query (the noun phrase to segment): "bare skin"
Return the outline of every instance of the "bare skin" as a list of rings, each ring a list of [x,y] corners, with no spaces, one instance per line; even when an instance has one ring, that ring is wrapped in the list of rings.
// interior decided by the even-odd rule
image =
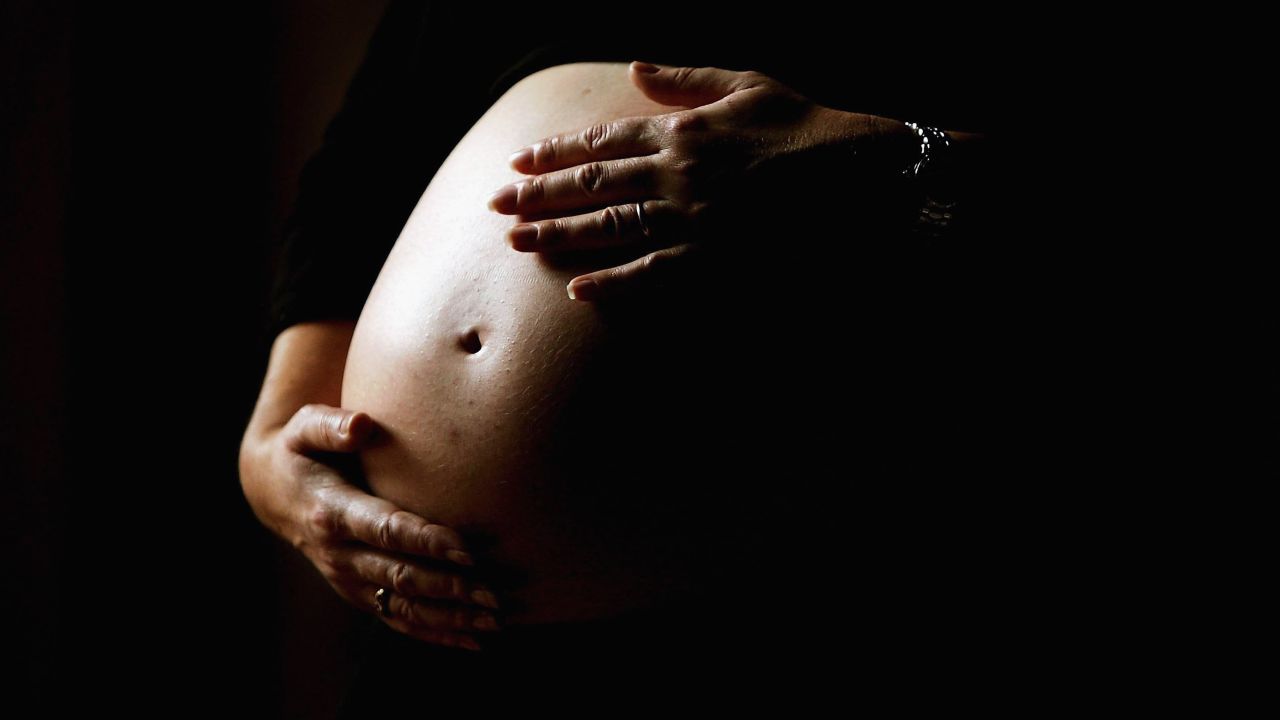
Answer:
[[[651,102],[690,108],[673,113],[611,119],[578,131],[548,136],[511,155],[510,168],[535,177],[491,198],[490,211],[523,216],[505,237],[514,250],[530,253],[553,253],[564,250],[661,246],[623,265],[568,275],[568,297],[588,301],[656,285],[667,269],[679,270],[705,239],[714,238],[714,219],[735,212],[732,189],[788,182],[797,165],[776,159],[814,158],[818,167],[857,156],[889,166],[909,161],[918,150],[916,138],[900,121],[817,106],[763,75],[708,68],[663,68],[648,74],[638,62],[631,67],[631,80]],[[341,410],[342,367],[338,352],[345,354],[352,326],[327,330],[326,368],[312,377],[313,388],[271,388],[271,371],[242,450],[242,477],[247,497],[264,523],[307,555],[341,596],[362,609],[373,608],[373,594],[379,586],[393,587],[391,627],[429,642],[479,649],[464,630],[475,629],[476,605],[494,605],[493,595],[472,595],[483,587],[448,555],[465,547],[462,535],[352,485],[320,453],[349,454],[364,449],[374,422],[367,414]],[[979,158],[983,137],[972,133],[949,132],[961,158]],[[282,367],[296,367],[304,353],[289,353],[289,338],[280,350]],[[350,437],[335,431],[344,418],[355,418]],[[643,202],[648,221],[641,227],[634,203]],[[520,240],[520,229],[536,228],[536,241]],[[394,473],[385,473],[381,483],[391,489]],[[280,377],[298,377],[293,370],[278,370]],[[353,540],[367,547],[355,552],[348,543]],[[432,504],[413,502],[425,514]],[[590,214],[567,215],[591,206]]]
[[[769,483],[746,482],[762,463],[794,457],[783,441],[788,372],[806,352],[785,341],[806,315],[822,316],[801,297],[761,292],[759,276],[727,277],[719,263],[705,275],[687,270],[706,245],[762,257],[789,235],[719,224],[743,202],[757,202],[791,183],[793,199],[809,189],[796,178],[827,179],[826,167],[847,165],[870,177],[905,167],[919,146],[902,122],[824,109],[758,74],[689,68],[678,75],[692,79],[683,94],[638,87],[636,67],[618,63],[574,63],[542,69],[518,82],[476,122],[440,167],[397,240],[364,306],[348,355],[341,405],[375,416],[387,433],[361,453],[364,473],[374,493],[491,544],[492,578],[514,602],[502,612],[507,625],[587,621],[660,605],[680,606],[731,590],[706,576],[731,563],[751,567],[749,542],[785,545],[798,514],[784,515],[766,530],[742,517],[769,518],[760,509],[797,490],[786,470]],[[645,291],[619,303],[567,302],[565,285],[586,274],[626,279],[620,267],[641,270]],[[542,224],[538,243],[513,251],[511,213]],[[643,199],[654,238],[645,238],[629,206],[611,204]],[[503,161],[520,145],[540,148],[527,165]],[[516,172],[566,164],[521,182]],[[787,208],[773,207],[750,217],[776,220]],[[505,182],[514,192],[490,199],[485,192]],[[594,129],[547,141],[574,126]],[[586,206],[596,208],[585,215],[553,219]],[[680,242],[654,252],[645,242]],[[620,158],[582,162],[591,152]],[[657,278],[677,289],[666,293],[652,283]],[[741,439],[763,437],[763,447]]]
[[[472,580],[467,571],[475,562],[458,532],[401,509],[358,488],[336,460],[357,453],[377,430],[369,414],[339,409],[343,368],[354,322],[298,323],[282,332],[273,345],[266,377],[240,449],[239,465],[242,488],[256,516],[267,528],[306,556],[340,596],[358,608],[372,612],[378,587],[393,589],[390,618],[379,616],[392,629],[432,644],[480,650],[471,631],[492,629],[493,615],[485,609],[499,606],[493,590]]]
[[[486,550],[477,570],[500,590],[506,625],[598,619],[678,597],[716,538],[711,527],[674,527],[673,514],[694,517],[696,463],[674,465],[672,454],[685,441],[677,439],[642,454],[626,448],[660,427],[665,435],[712,407],[693,407],[674,419],[660,397],[678,403],[679,390],[703,372],[675,338],[682,332],[714,346],[719,327],[699,319],[709,308],[686,303],[660,310],[650,302],[627,311],[602,313],[590,305],[565,301],[564,282],[601,260],[599,253],[552,263],[535,254],[513,252],[502,240],[510,221],[485,209],[486,190],[517,175],[504,164],[504,147],[587,121],[662,110],[627,83],[624,63],[575,63],[548,68],[521,79],[480,118],[438,169],[389,254],[364,306],[351,342],[342,388],[342,407],[369,413],[386,432],[360,454],[364,474],[374,494],[454,528]],[[625,402],[608,401],[631,375]]]
[[[522,216],[506,235],[513,249],[524,252],[558,252],[606,247],[662,247],[624,265],[589,272],[571,280],[566,288],[570,299],[589,301],[644,287],[708,240],[722,236],[714,230],[719,219],[761,212],[754,204],[784,184],[833,183],[853,172],[894,172],[910,164],[920,151],[917,135],[900,120],[820,106],[766,75],[711,67],[672,67],[634,61],[629,68],[631,81],[652,101],[688,109],[654,116],[624,118],[548,137],[513,152],[508,161],[515,170],[533,177],[495,190],[488,207],[498,213]],[[959,174],[982,160],[984,135],[951,130],[953,170]],[[643,204],[644,223],[637,211],[636,203]],[[795,212],[782,206],[774,212]]]

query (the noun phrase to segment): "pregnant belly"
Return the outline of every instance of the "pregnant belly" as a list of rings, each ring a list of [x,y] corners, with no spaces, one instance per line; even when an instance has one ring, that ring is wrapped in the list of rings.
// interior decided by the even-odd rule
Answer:
[[[631,84],[624,63],[580,63],[549,68],[525,78],[500,98],[457,145],[421,197],[373,287],[352,339],[342,388],[343,407],[369,412],[386,432],[361,457],[370,491],[467,536],[508,591],[508,623],[527,623],[595,618],[678,599],[702,590],[743,521],[726,489],[739,481],[725,458],[743,455],[716,441],[729,416],[743,416],[736,391],[722,378],[733,361],[723,314],[705,292],[601,304],[571,301],[564,292],[567,281],[584,271],[616,265],[638,255],[590,253],[569,259],[513,251],[503,237],[515,220],[486,209],[491,191],[522,176],[508,167],[508,153],[547,136],[622,116],[663,114],[676,109],[651,102]]]

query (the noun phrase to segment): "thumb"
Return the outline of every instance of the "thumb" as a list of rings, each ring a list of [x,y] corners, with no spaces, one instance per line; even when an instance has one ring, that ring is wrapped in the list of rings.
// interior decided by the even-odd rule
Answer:
[[[304,454],[317,451],[330,452],[354,452],[367,441],[374,428],[375,423],[367,413],[355,412],[316,403],[303,406],[297,411],[283,429],[286,445],[293,451]]]
[[[677,105],[691,108],[713,103],[734,92],[750,86],[752,74],[712,67],[660,66],[634,60],[630,65],[632,80],[650,99],[665,105]]]

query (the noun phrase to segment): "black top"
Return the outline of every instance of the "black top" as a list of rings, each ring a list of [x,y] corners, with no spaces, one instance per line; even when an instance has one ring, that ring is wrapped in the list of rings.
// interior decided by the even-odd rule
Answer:
[[[385,259],[417,201],[445,157],[485,110],[520,78],[551,65],[586,60],[645,60],[662,64],[703,65],[765,72],[825,106],[962,129],[1005,130],[1010,89],[1004,77],[1006,43],[993,42],[977,29],[962,30],[949,23],[924,22],[904,11],[859,11],[856,23],[815,14],[743,17],[741,5],[681,7],[678,20],[660,18],[640,5],[557,3],[555,13],[495,9],[476,3],[445,5],[416,0],[392,0],[340,110],[327,129],[322,147],[303,168],[297,199],[278,244],[270,307],[272,337],[296,322],[319,319],[356,319]]]

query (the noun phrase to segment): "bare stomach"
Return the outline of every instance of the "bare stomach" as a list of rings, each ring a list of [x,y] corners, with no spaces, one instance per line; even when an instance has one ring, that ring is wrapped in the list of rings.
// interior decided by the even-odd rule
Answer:
[[[720,552],[744,519],[729,510],[722,489],[733,482],[714,426],[731,408],[732,391],[723,377],[735,361],[716,334],[712,305],[691,295],[674,300],[638,300],[609,306],[568,300],[564,285],[583,271],[618,265],[633,255],[586,255],[570,260],[514,251],[503,238],[514,219],[488,211],[487,198],[497,187],[522,177],[506,164],[509,153],[544,137],[622,116],[663,114],[677,109],[649,101],[629,82],[625,63],[579,63],[548,68],[523,79],[498,100],[458,144],[426,189],[383,267],[355,329],[344,375],[342,407],[369,412],[384,430],[379,443],[361,455],[370,491],[480,543],[482,560],[500,573],[508,602],[507,623],[530,623],[597,618],[678,600],[702,590]]]

